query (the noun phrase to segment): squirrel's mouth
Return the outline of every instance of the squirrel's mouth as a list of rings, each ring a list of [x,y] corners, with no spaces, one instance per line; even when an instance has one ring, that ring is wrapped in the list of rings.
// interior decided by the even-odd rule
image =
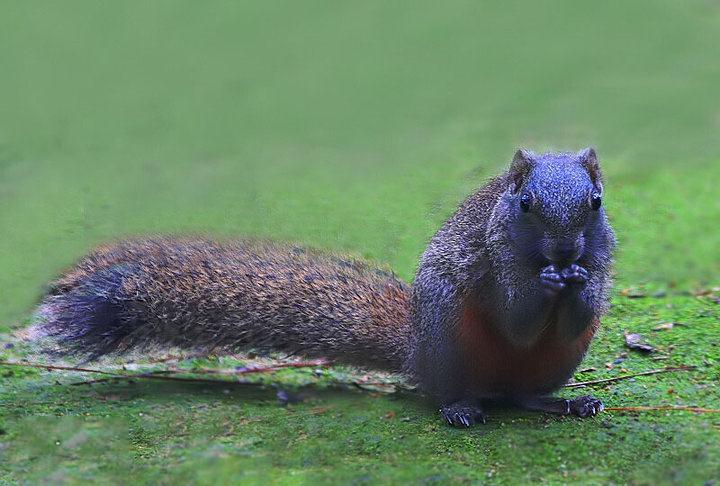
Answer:
[[[579,251],[575,250],[576,251],[558,252],[549,252],[547,253],[543,252],[543,256],[545,260],[545,265],[549,265],[551,264],[556,266],[559,268],[565,268],[575,263],[577,263],[581,255]]]
[[[562,239],[558,241],[548,242],[542,250],[542,255],[546,258],[549,263],[557,266],[563,268],[577,262],[582,254],[584,244],[579,239]]]
[[[564,257],[560,257],[548,258],[549,263],[556,266],[560,268],[565,268],[575,263],[577,263],[579,256],[578,254],[573,254],[572,256]]]

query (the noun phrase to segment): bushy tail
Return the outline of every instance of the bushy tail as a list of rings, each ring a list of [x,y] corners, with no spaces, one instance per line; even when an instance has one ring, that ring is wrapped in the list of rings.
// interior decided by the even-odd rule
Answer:
[[[86,257],[56,282],[37,310],[37,322],[29,335],[54,337],[61,353],[77,355],[89,360],[134,349],[146,350],[156,347],[177,347],[207,352],[250,348],[321,357],[362,366],[394,370],[401,370],[409,353],[410,309],[410,288],[389,273],[373,269],[362,263],[294,247],[245,242],[219,243],[207,240],[158,238],[125,242],[101,248]]]

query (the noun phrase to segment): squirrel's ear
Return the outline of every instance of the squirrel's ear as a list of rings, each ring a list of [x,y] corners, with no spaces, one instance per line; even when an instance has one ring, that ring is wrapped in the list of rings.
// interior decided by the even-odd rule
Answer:
[[[519,149],[515,154],[512,161],[509,173],[510,175],[510,190],[514,195],[519,191],[526,177],[529,173],[535,158],[535,154],[525,149]]]
[[[582,150],[578,153],[578,157],[582,165],[587,170],[594,185],[602,192],[602,176],[597,155],[594,148],[589,147]]]

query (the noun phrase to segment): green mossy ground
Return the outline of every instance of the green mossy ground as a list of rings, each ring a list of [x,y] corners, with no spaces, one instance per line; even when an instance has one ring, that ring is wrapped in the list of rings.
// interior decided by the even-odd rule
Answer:
[[[576,380],[598,379],[673,365],[696,365],[695,371],[641,377],[590,389],[610,407],[679,404],[720,409],[720,293],[711,290],[720,284],[720,201],[716,185],[720,177],[720,64],[715,53],[720,42],[720,6],[708,1],[577,2],[438,3],[334,2],[74,2],[66,4],[2,1],[0,25],[0,359],[38,358],[12,335],[28,321],[43,284],[97,243],[124,235],[173,232],[270,237],[350,253],[378,262],[410,280],[426,241],[463,196],[505,165],[517,145],[541,150],[596,145],[605,166],[608,209],[619,238],[614,305],[588,355]],[[377,394],[330,386],[335,379],[347,379],[346,370],[283,372],[255,386],[139,382],[70,386],[87,376],[0,367],[0,484],[71,484],[87,481],[144,484],[267,484],[419,482],[703,484],[720,478],[720,414],[608,412],[584,421],[492,407],[487,425],[470,430],[450,430],[414,393]],[[635,354],[609,368],[624,352],[623,331],[641,332],[658,350],[652,355]],[[302,403],[279,407],[273,384],[290,389],[302,385],[309,398]],[[224,367],[238,363],[224,358],[182,364]],[[680,323],[669,330],[652,330],[666,322]]]

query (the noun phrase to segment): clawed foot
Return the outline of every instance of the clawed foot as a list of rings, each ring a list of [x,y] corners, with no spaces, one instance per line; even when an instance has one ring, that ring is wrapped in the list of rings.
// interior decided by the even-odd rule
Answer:
[[[593,416],[603,411],[604,411],[604,405],[600,400],[590,396],[581,396],[568,401],[570,413],[571,413],[581,418],[585,418]]]
[[[463,400],[447,405],[442,406],[440,410],[441,415],[452,427],[469,427],[477,423],[485,423],[485,418],[482,410],[477,403],[466,400]]]
[[[516,402],[519,406],[529,410],[545,412],[563,415],[575,415],[581,418],[585,418],[593,416],[603,411],[604,407],[603,403],[599,400],[591,396],[582,396],[572,399],[565,399],[553,397],[538,396],[536,397],[526,397],[517,399]]]

